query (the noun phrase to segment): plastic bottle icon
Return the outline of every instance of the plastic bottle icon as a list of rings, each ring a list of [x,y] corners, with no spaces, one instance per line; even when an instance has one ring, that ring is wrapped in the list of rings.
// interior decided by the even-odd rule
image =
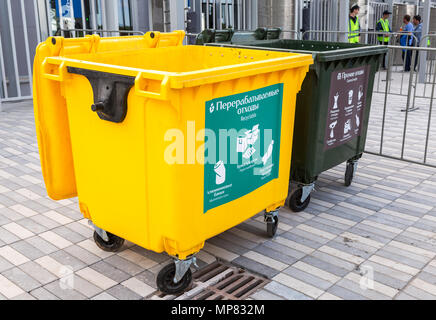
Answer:
[[[216,184],[219,185],[223,184],[225,182],[226,178],[226,169],[223,161],[219,161],[214,167],[214,170],[216,174]]]
[[[344,134],[347,134],[350,130],[351,132],[351,119],[350,119],[346,121],[344,127]]]
[[[269,146],[267,151],[263,157],[262,156],[262,161],[264,165],[265,166],[268,160],[271,158],[273,150],[274,141],[272,141]]]
[[[364,94],[363,91],[363,86],[360,86],[359,89],[358,95],[358,99],[360,102]]]
[[[330,138],[333,139],[334,137],[334,130],[338,122],[339,121],[334,121],[334,122],[330,124],[329,128],[331,129]]]
[[[351,105],[353,101],[353,99],[354,91],[352,90],[349,91],[348,104]]]

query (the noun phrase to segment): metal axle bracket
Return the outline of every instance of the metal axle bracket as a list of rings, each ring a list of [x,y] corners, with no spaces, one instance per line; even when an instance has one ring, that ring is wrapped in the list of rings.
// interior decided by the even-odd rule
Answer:
[[[301,186],[302,190],[302,194],[300,202],[301,200],[302,204],[309,196],[315,188],[315,184],[313,183],[309,185],[305,185]]]
[[[177,283],[181,281],[192,264],[195,268],[199,269],[199,267],[197,264],[196,258],[197,257],[193,256],[185,260],[181,260],[175,259],[175,265],[176,269],[174,279],[173,278],[174,283]]]
[[[90,220],[88,220],[88,224],[93,227],[96,232],[104,241],[108,242],[109,240],[109,238],[106,231],[98,227]]]
[[[264,222],[268,223],[269,222],[274,222],[274,218],[278,216],[279,214],[279,210],[273,210],[275,211],[265,212],[264,215]]]
[[[353,172],[355,173],[357,172],[358,164],[358,160],[352,160],[348,162],[349,164],[353,165]]]

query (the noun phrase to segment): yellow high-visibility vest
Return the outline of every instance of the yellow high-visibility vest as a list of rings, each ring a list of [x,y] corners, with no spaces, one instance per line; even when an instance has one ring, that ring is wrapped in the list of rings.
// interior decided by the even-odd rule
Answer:
[[[379,24],[380,22],[384,32],[390,32],[389,23],[389,21],[388,20],[380,19],[379,22]],[[389,36],[383,35],[379,35],[377,38],[379,42],[389,42],[390,39]]]
[[[349,43],[359,43],[359,30],[360,28],[359,19],[356,15],[356,22],[354,22],[350,17],[349,20],[349,30],[348,39]]]

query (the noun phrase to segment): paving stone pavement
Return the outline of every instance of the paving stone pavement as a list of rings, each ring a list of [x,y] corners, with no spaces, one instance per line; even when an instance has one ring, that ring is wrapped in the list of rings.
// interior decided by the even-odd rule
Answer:
[[[357,175],[352,186],[348,188],[343,186],[344,164],[320,175],[310,207],[304,212],[296,214],[286,209],[281,209],[278,236],[272,240],[266,238],[264,225],[261,214],[208,241],[198,256],[201,265],[212,263],[217,257],[272,279],[265,287],[252,295],[249,299],[436,299],[436,169],[366,154],[359,163]],[[3,104],[4,112],[0,113],[0,299],[144,299],[154,297],[156,273],[170,260],[166,255],[153,253],[128,242],[120,253],[106,253],[97,248],[92,239],[92,231],[78,209],[77,199],[54,202],[46,196],[40,167],[31,102]],[[369,147],[373,147],[379,119],[377,105],[370,129]],[[379,98],[375,97],[375,104],[379,104]]]

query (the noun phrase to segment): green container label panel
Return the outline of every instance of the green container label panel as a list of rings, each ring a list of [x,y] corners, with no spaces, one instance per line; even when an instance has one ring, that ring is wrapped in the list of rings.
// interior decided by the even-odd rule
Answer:
[[[279,170],[282,109],[283,95],[283,83],[270,86],[244,93],[215,99],[206,102],[205,118],[204,189],[204,212],[225,204],[248,194],[274,179],[278,178]]]
[[[326,130],[324,142],[325,150],[337,147],[346,143],[355,137],[360,135],[362,130],[364,110],[366,106],[366,101],[368,82],[370,71],[370,65],[333,72],[331,78],[329,101]]]

